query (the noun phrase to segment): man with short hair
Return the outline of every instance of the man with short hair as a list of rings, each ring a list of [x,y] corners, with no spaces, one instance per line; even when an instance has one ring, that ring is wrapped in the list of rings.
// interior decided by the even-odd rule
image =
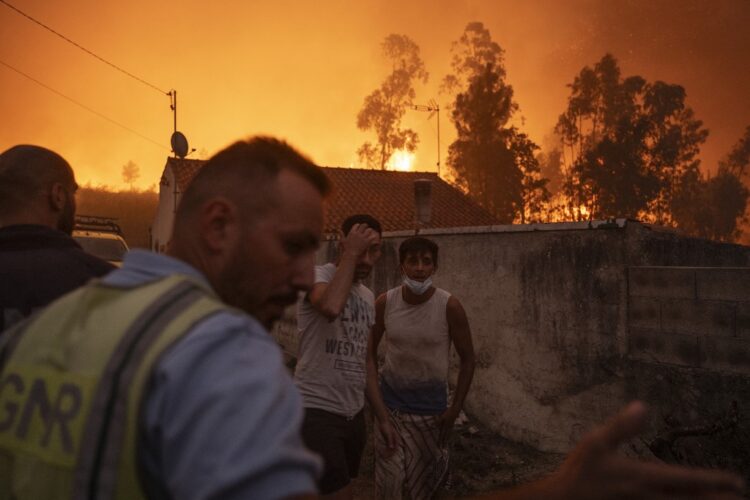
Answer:
[[[368,335],[374,319],[374,294],[360,282],[368,276],[381,253],[381,227],[379,222],[369,215],[352,215],[342,223],[343,238],[339,244],[337,262],[316,267],[314,287],[298,305],[298,328],[300,333],[298,359],[295,371],[295,382],[302,395],[305,408],[305,417],[302,433],[305,444],[324,458],[324,472],[319,482],[320,493],[338,498],[352,498],[350,481],[357,476],[366,438],[364,417],[365,359]]]
[[[432,498],[447,477],[449,460],[447,440],[468,393],[475,366],[473,345],[468,321],[461,303],[448,292],[432,285],[432,277],[438,266],[438,245],[427,238],[417,236],[405,239],[399,247],[399,258],[404,284],[378,296],[375,307],[375,320],[368,346],[367,369],[367,395],[377,419],[375,477],[379,498],[399,499],[405,489],[413,500]],[[449,355],[452,343],[461,361],[455,393],[449,407],[448,394]],[[379,382],[377,352],[381,339],[385,339],[385,355]]]
[[[28,145],[17,145],[0,154],[0,331],[20,320],[62,295],[84,284],[91,278],[102,276],[115,268],[111,264],[85,252],[71,236],[75,221],[75,194],[77,187],[72,168],[60,155],[43,147]]]
[[[57,500],[75,498],[157,499],[174,498],[179,500],[313,498],[320,462],[303,447],[299,432],[302,416],[301,400],[282,362],[281,351],[266,330],[299,292],[308,291],[313,285],[313,262],[323,225],[322,199],[330,187],[319,168],[284,143],[267,137],[235,143],[210,159],[188,188],[176,215],[174,239],[168,256],[139,251],[129,252],[122,268],[59,299],[31,319],[11,328],[0,340],[0,498]],[[636,462],[617,455],[616,446],[639,431],[644,421],[643,407],[636,405],[585,438],[560,471],[546,479],[503,494],[503,498],[588,499],[628,495],[633,498],[720,493],[731,499],[742,487],[731,474]]]
[[[9,330],[0,352],[0,498],[36,499],[81,498],[271,499],[313,494],[320,461],[303,447],[299,432],[303,415],[300,397],[282,361],[281,351],[266,329],[312,284],[314,258],[323,226],[322,201],[330,186],[320,169],[283,142],[263,137],[232,144],[207,161],[185,192],[175,218],[174,235],[168,256],[138,250],[128,253],[121,269],[56,301],[31,320]]]

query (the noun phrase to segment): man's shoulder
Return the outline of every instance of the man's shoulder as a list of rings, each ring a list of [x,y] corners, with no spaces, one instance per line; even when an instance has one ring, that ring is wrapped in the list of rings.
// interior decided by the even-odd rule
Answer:
[[[256,361],[266,364],[271,361],[279,361],[276,359],[263,361],[269,349],[274,352],[278,350],[278,345],[268,331],[254,318],[240,311],[227,307],[219,309],[196,322],[175,344],[172,350],[187,356],[196,356],[200,357],[202,352],[210,351],[223,352],[225,357],[233,357],[239,353],[238,349],[243,350],[248,347],[257,357]]]
[[[45,250],[52,249],[56,250],[74,248],[81,248],[70,235],[43,225],[29,225],[18,225],[8,226],[0,228],[0,251],[14,251]]]
[[[87,253],[82,249],[78,248],[70,250],[76,254],[79,254],[81,259],[85,262],[86,266],[91,272],[93,276],[100,277],[118,268],[111,263],[91,254]]]

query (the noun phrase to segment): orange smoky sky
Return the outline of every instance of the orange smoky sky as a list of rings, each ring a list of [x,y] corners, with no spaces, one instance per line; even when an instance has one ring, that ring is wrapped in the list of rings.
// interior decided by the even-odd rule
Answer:
[[[648,79],[682,84],[687,90],[688,102],[712,133],[702,151],[703,171],[715,171],[717,163],[750,124],[750,0],[643,0],[420,1],[363,0],[357,1],[179,1],[8,0],[11,4],[106,59],[162,89],[178,90],[178,129],[187,136],[195,158],[205,158],[233,140],[260,133],[283,137],[324,166],[357,166],[356,149],[368,136],[356,129],[355,118],[365,96],[378,86],[389,70],[380,53],[380,43],[390,33],[408,34],[420,47],[431,80],[417,87],[417,103],[436,99],[445,109],[449,98],[438,93],[440,82],[450,67],[450,46],[469,21],[482,21],[505,51],[508,82],[513,85],[520,110],[515,122],[545,149],[555,145],[552,130],[566,104],[567,86],[584,65],[592,65],[609,51],[619,59],[624,76],[639,74]],[[122,187],[122,166],[133,160],[140,168],[139,187],[157,184],[167,156],[173,123],[168,97],[112,69],[0,3],[0,110],[0,150],[19,143],[39,144],[58,151],[72,163],[80,182]],[[436,170],[436,122],[424,113],[408,111],[404,124],[418,131],[421,141],[414,166],[418,170]],[[10,65],[66,96],[158,143],[149,141],[83,109],[5,66]],[[444,166],[453,131],[446,112],[441,113],[441,155]]]

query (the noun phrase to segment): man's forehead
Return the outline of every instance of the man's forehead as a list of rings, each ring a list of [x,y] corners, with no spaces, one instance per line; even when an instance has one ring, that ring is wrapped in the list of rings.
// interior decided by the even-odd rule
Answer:
[[[432,258],[432,253],[431,251],[426,249],[421,249],[423,250],[411,250],[405,253],[407,258],[411,257],[418,258]]]

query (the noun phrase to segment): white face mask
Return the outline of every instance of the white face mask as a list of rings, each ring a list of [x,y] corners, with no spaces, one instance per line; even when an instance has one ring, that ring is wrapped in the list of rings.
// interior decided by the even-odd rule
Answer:
[[[413,293],[417,295],[421,295],[425,293],[432,285],[432,280],[430,276],[424,282],[417,281],[405,276],[403,280],[403,284],[409,288]]]

